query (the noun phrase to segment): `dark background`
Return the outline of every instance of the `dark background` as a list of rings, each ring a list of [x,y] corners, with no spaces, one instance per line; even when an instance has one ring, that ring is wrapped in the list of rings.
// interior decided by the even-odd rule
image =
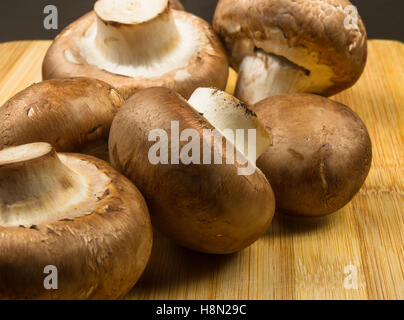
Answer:
[[[68,24],[86,12],[91,10],[95,0],[0,0],[0,42],[16,40],[47,39],[52,39]],[[404,0],[351,0],[352,3],[357,6],[360,14],[365,23],[368,32],[369,38],[388,39],[394,39],[404,41]],[[187,10],[200,16],[209,21],[211,21],[217,0],[181,0]],[[46,30],[43,26],[43,22],[45,15],[43,12],[44,7],[50,4],[56,5],[59,12],[59,31]]]

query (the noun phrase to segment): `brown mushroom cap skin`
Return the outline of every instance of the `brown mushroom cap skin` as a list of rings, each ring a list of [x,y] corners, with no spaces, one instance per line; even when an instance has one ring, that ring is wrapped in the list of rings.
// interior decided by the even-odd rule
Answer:
[[[156,129],[162,129],[170,133],[170,121],[179,121],[180,132],[185,129],[196,129],[202,138],[203,129],[214,129],[212,125],[175,92],[165,88],[149,88],[136,93],[127,101],[114,120],[111,130],[109,145],[111,161],[115,167],[135,182],[145,197],[150,210],[153,225],[160,231],[179,244],[197,251],[216,254],[228,254],[245,248],[258,239],[268,228],[273,218],[275,206],[273,192],[265,177],[258,168],[252,176],[238,176],[236,165],[207,165],[161,164],[153,165],[149,162],[148,152],[155,143],[148,141],[149,131]],[[180,150],[186,143],[180,141]],[[171,140],[169,135],[169,147]]]
[[[183,5],[182,4],[179,0],[169,0],[169,2],[171,6],[172,9],[179,10],[185,10]]]
[[[40,223],[30,226],[0,226],[0,299],[113,299],[122,298],[135,284],[145,268],[151,252],[152,242],[152,230],[147,206],[141,194],[131,182],[103,161],[90,156],[75,154],[58,154],[62,163],[77,172],[78,165],[93,168],[89,171],[97,171],[101,175],[105,175],[109,178],[104,195],[95,200],[96,204],[92,213],[73,218]],[[48,290],[44,289],[44,267],[52,264],[58,268],[58,290]],[[1,169],[12,170],[22,163],[17,163]]]
[[[113,118],[124,101],[116,89],[104,82],[98,80],[86,78],[73,78],[71,79],[57,79],[41,82],[30,86],[13,97],[0,108],[0,150],[12,146],[16,146],[34,142],[48,142],[59,152],[84,152],[93,145],[106,144],[109,135],[109,131]]]
[[[333,84],[321,92],[312,92],[326,96],[330,96],[350,87],[358,80],[364,69],[367,58],[367,38],[365,26],[358,14],[358,29],[344,29],[344,22],[348,15],[343,9],[352,4],[347,0],[325,0],[321,1],[303,0],[275,0],[271,1],[253,0],[220,0],[215,13],[213,25],[214,29],[223,40],[228,51],[230,63],[237,71],[243,57],[254,54],[255,48],[260,46],[266,40],[268,48],[261,48],[270,53],[284,57],[295,63],[289,56],[285,56],[284,48],[293,48],[308,49],[310,54],[316,56],[319,64],[331,66],[334,75],[332,79]]]
[[[260,119],[271,133],[272,141],[272,146],[258,159],[257,164],[267,177],[274,190],[278,211],[287,214],[299,216],[323,216],[333,213],[345,206],[358,192],[365,181],[371,167],[372,155],[371,141],[367,130],[361,119],[350,109],[344,105],[326,98],[310,94],[291,94],[271,97],[264,100],[252,107]]]
[[[83,76],[102,80],[116,87],[126,100],[137,91],[145,88],[161,86],[173,89],[188,99],[195,89],[199,87],[216,87],[220,89],[224,89],[227,83],[228,73],[228,63],[226,54],[223,45],[210,26],[207,22],[200,18],[183,11],[172,10],[172,13],[176,19],[187,19],[204,32],[200,39],[202,44],[197,48],[197,52],[189,61],[186,67],[173,70],[156,78],[132,77],[116,74],[100,69],[95,66],[89,65],[81,55],[77,43],[85,31],[93,25],[96,19],[96,15],[93,10],[68,26],[58,35],[46,54],[42,68],[43,79],[61,78]],[[73,63],[67,60],[64,53],[66,49],[70,51],[78,63]],[[178,79],[178,75],[184,72],[190,75],[184,79]]]

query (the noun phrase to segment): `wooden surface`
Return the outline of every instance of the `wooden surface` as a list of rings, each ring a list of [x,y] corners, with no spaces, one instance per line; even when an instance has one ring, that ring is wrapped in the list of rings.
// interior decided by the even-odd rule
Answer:
[[[398,42],[384,41],[370,41],[368,65],[360,81],[351,89],[333,98],[346,104],[356,111],[366,123],[372,138],[374,154],[373,166],[365,185],[351,203],[337,213],[326,218],[306,220],[277,216],[267,233],[253,245],[239,253],[227,256],[212,256],[196,253],[176,246],[156,233],[153,253],[147,269],[137,285],[127,297],[134,299],[404,299],[404,45]],[[17,92],[34,82],[41,80],[41,62],[50,41],[0,43],[0,105]],[[344,289],[344,268],[350,265],[356,266],[358,274],[358,290]],[[233,72],[227,89],[231,91],[236,80]]]

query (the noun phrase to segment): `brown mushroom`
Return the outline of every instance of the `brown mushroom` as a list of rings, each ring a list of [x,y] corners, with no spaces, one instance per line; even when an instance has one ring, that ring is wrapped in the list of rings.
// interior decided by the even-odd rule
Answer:
[[[350,109],[344,105],[326,98],[310,94],[291,94],[271,97],[264,100],[252,107],[271,133],[272,143],[270,147],[257,161],[257,165],[266,175],[274,190],[277,206],[277,210],[283,213],[302,216],[321,216],[333,213],[346,205],[360,189],[365,181],[371,167],[372,153],[371,141],[367,130],[361,119]]]
[[[122,0],[116,1],[100,0],[95,3],[94,10],[70,25],[57,37],[48,52],[43,63],[43,79],[86,76],[102,80],[116,87],[126,99],[139,89],[155,86],[163,86],[173,89],[188,98],[198,86],[213,86],[224,89],[227,84],[228,66],[226,54],[220,41],[207,22],[185,11],[172,10],[166,0]]]
[[[367,56],[367,39],[365,27],[361,19],[350,2],[346,0],[325,0],[321,1],[303,0],[276,0],[272,1],[256,0],[220,0],[214,16],[214,29],[222,38],[228,50],[231,65],[239,72],[235,95],[240,99],[253,104],[270,96],[287,93],[304,92],[330,96],[350,87],[355,83],[363,72]]]
[[[191,98],[192,106],[178,94],[166,88],[150,88],[138,92],[127,101],[118,113],[112,124],[109,143],[111,161],[115,167],[134,181],[145,197],[150,209],[153,225],[180,245],[202,252],[220,254],[232,253],[248,246],[258,239],[267,229],[273,217],[275,204],[272,190],[265,177],[255,165],[256,157],[266,150],[270,143],[268,134],[256,117],[244,104],[225,93],[215,89],[198,89]],[[244,143],[230,138],[235,129],[256,129],[257,147],[255,156],[253,151],[245,155]],[[152,158],[153,153],[160,157],[159,162]],[[251,171],[244,171],[246,162]],[[216,134],[211,133],[216,129]]]
[[[142,196],[133,184],[113,169],[106,163],[93,157],[76,154],[57,154],[48,143],[34,143],[0,150],[0,299],[109,299],[122,298],[134,285],[144,270],[151,252],[152,240],[152,232],[147,206]],[[57,271],[57,291],[44,287],[44,271],[47,266],[54,266]]]
[[[99,80],[84,78],[75,78],[73,79],[57,79],[46,81],[32,85],[11,98],[0,110],[0,150],[10,146],[16,146],[33,142],[48,142],[59,152],[77,152],[90,154],[105,159],[108,154],[107,142],[110,128],[113,118],[124,101],[116,89]]]
[[[172,9],[177,10],[185,10],[183,5],[182,4],[179,0],[169,0],[169,3]]]

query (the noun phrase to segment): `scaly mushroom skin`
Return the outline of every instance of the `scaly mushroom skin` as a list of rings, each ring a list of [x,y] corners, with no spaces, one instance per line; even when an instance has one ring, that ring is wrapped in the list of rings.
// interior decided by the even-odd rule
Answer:
[[[364,69],[367,56],[367,39],[365,27],[359,15],[356,16],[357,20],[351,18],[348,10],[352,4],[346,0],[325,0],[321,1],[307,0],[274,0],[270,1],[256,0],[220,0],[215,13],[213,25],[215,30],[221,37],[227,49],[231,65],[239,72],[239,76],[235,95],[243,101],[253,104],[270,96],[287,93],[306,92],[330,96],[350,87],[358,80]]]
[[[75,78],[73,79],[58,79],[46,81],[32,85],[11,98],[5,105],[0,108],[0,150],[7,147],[16,146],[33,142],[48,142],[59,152],[77,152],[95,155],[105,159],[109,131],[113,118],[124,101],[116,89],[104,82],[98,80],[85,78]]]
[[[227,83],[228,65],[226,54],[221,42],[207,22],[185,11],[172,10],[165,0],[132,1],[120,0],[121,6],[111,7],[114,2],[102,0],[96,2],[94,10],[68,26],[56,39],[48,51],[43,63],[43,79],[85,76],[102,80],[116,87],[126,100],[132,94],[141,89],[156,86],[168,87],[188,98],[197,87],[206,86],[224,89]]]
[[[155,142],[149,141],[149,134],[155,129],[162,129],[169,133],[168,142],[170,154],[173,141],[170,136],[172,121],[179,121],[179,133],[186,129],[195,129],[202,138],[204,129],[214,130],[212,124],[175,92],[165,88],[150,88],[138,92],[126,102],[114,120],[111,129],[109,144],[111,161],[115,167],[134,181],[145,197],[150,209],[153,225],[180,245],[202,252],[218,254],[227,254],[243,249],[258,239],[267,229],[273,217],[275,204],[272,190],[265,177],[257,167],[253,174],[245,176],[238,175],[238,164],[230,164],[195,164],[186,165],[181,162],[175,165],[171,159],[168,164],[151,164],[148,158],[148,152]],[[207,141],[203,137],[200,141],[200,149]],[[179,146],[180,151],[186,144],[183,140]],[[225,159],[227,150],[220,155]]]
[[[257,164],[267,177],[274,190],[278,211],[287,214],[301,216],[323,216],[335,212],[346,205],[360,189],[365,181],[371,167],[372,155],[372,144],[367,130],[361,119],[350,109],[344,105],[320,96],[308,94],[293,94],[289,95],[281,95],[265,99],[252,107],[271,133],[272,141],[271,147],[258,159]]]
[[[56,154],[49,144],[37,143],[0,150],[0,299],[111,299],[122,298],[134,285],[144,270],[151,252],[152,240],[151,224],[146,204],[142,196],[133,184],[113,169],[105,162],[92,157],[78,154]],[[48,290],[44,288],[44,268],[50,264],[58,269],[58,290]]]

